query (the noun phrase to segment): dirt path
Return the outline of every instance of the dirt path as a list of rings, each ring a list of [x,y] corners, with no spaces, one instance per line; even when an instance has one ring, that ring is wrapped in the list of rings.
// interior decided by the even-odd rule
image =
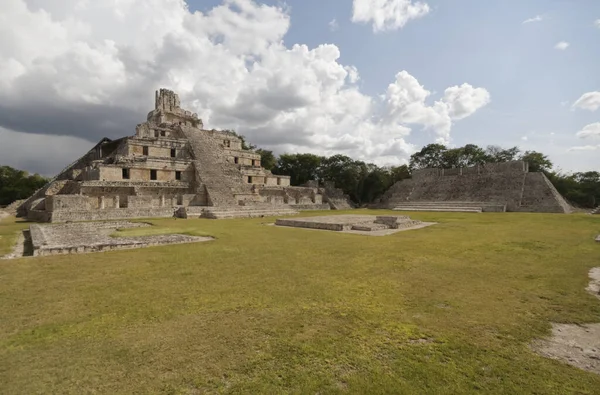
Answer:
[[[600,375],[600,323],[594,324],[579,325],[565,324],[552,324],[552,336],[547,339],[535,341],[532,345],[535,351],[544,356],[565,362],[571,365]],[[600,300],[600,266],[589,271],[589,275],[591,280],[586,290],[595,296]]]

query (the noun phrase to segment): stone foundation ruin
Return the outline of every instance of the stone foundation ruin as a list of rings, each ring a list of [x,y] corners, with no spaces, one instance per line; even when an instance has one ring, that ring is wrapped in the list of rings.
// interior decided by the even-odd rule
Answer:
[[[47,184],[18,207],[17,214],[30,220],[41,222],[53,222],[107,220],[127,218],[171,217],[176,214],[183,217],[223,218],[291,214],[297,214],[299,210],[316,210],[340,207],[340,192],[331,188],[305,187],[291,187],[289,176],[275,175],[261,167],[261,156],[254,151],[243,149],[241,140],[234,132],[204,129],[202,121],[197,115],[181,108],[178,94],[162,88],[155,96],[155,109],[148,114],[146,122],[137,125],[135,135],[114,140],[104,138],[83,156],[68,166]]]
[[[150,224],[121,221],[115,222],[110,222],[51,224],[34,224],[29,227],[18,240],[14,252],[4,258],[16,258],[24,256],[41,256],[65,254],[98,252],[173,244],[194,243],[214,240],[210,237],[200,237],[181,234],[163,234],[143,236],[135,236],[113,237],[114,233],[124,229],[133,228],[150,227]]]
[[[434,224],[432,223],[425,223],[417,220],[413,220],[407,216],[384,216],[362,215],[334,215],[330,216],[324,216],[276,219],[275,226],[281,226],[303,228],[317,230],[325,230],[339,232],[369,235],[374,236],[382,236],[391,234],[405,230],[422,228]]]
[[[472,212],[493,211],[567,213],[573,210],[542,172],[529,172],[528,164],[522,160],[503,163],[489,163],[472,167],[447,169],[430,168],[413,171],[412,178],[397,182],[382,197],[379,207],[407,211],[449,211]]]

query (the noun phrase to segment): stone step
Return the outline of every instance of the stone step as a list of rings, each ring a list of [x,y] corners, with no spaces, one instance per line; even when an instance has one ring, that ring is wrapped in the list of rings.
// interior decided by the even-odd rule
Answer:
[[[476,213],[482,213],[482,208],[466,207],[434,207],[404,206],[399,207],[392,208],[395,211],[410,211],[433,212],[455,212]]]
[[[184,208],[186,218],[207,218],[214,219],[237,218],[246,218],[283,215],[295,215],[299,212],[289,207],[263,207],[241,206],[219,207],[210,207],[192,206],[190,207]]]
[[[589,213],[594,215],[596,214],[600,214],[600,206],[597,207]]]
[[[362,231],[374,231],[390,229],[390,227],[386,225],[382,224],[371,223],[369,224],[358,224],[352,225],[351,230]]]
[[[205,211],[200,217],[204,218],[215,219],[245,218],[253,218],[260,217],[297,215],[299,212],[291,209],[286,209],[282,210],[241,210],[237,211],[227,210],[228,211],[209,210]]]
[[[503,205],[498,203],[482,202],[476,202],[454,201],[398,201],[395,205],[408,205],[413,206],[417,205],[422,206],[442,206],[471,207],[495,206],[499,206]]]
[[[466,209],[475,209],[484,212],[506,212],[506,205],[497,203],[481,202],[444,201],[435,202],[429,201],[405,201],[403,202],[394,202],[389,206],[398,209],[411,208],[434,209],[432,208],[441,209],[451,209],[453,208],[461,210]]]

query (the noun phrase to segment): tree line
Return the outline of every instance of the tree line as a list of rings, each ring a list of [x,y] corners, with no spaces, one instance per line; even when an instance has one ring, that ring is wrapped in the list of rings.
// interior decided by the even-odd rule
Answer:
[[[411,156],[408,165],[392,166],[380,166],[351,158],[345,155],[321,156],[306,153],[302,154],[283,154],[277,157],[272,151],[260,149],[255,150],[261,155],[263,167],[278,175],[289,175],[293,186],[301,185],[311,180],[332,181],[357,204],[365,204],[373,202],[384,194],[395,182],[411,177],[412,171],[428,167],[450,168],[467,167],[491,162],[495,163],[521,160],[529,163],[529,172],[544,172],[560,193],[576,207],[593,208],[600,204],[600,172],[596,171],[569,173],[553,170],[554,166],[550,159],[544,154],[536,151],[521,151],[518,147],[504,148],[493,145],[484,148],[471,144],[456,148],[449,148],[441,144],[429,144]]]

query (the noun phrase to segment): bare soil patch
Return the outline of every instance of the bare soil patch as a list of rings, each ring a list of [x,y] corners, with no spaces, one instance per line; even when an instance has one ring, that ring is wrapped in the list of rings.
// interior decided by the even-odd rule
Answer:
[[[547,339],[539,340],[533,343],[533,348],[540,354],[546,357],[562,361],[568,364],[593,373],[600,374],[600,323],[582,325],[564,324],[560,324],[552,323],[552,336]],[[586,290],[595,296],[600,300],[600,267],[590,269],[589,275],[591,280]]]

